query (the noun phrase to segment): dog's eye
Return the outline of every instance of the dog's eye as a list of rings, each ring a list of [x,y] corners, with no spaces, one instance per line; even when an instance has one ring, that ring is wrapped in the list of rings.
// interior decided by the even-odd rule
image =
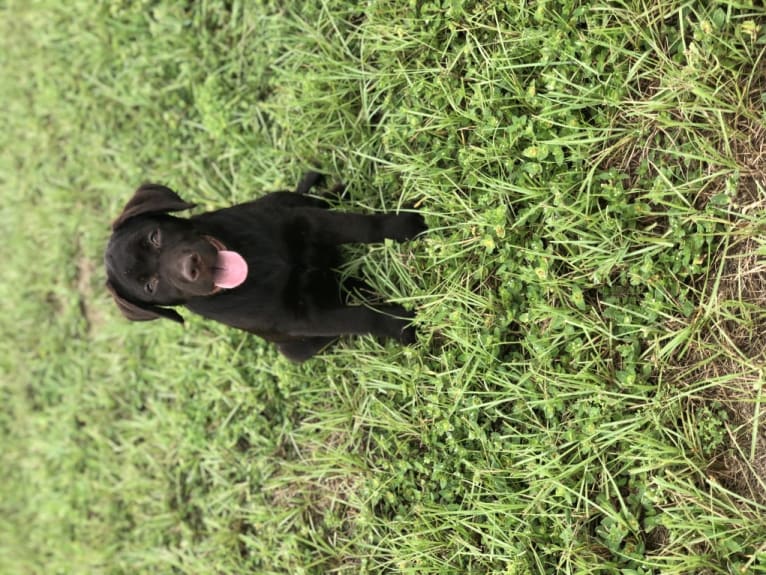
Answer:
[[[155,277],[146,282],[145,286],[144,287],[145,291],[149,294],[153,294],[155,292],[159,280]]]
[[[156,229],[149,234],[149,243],[155,247],[159,248],[161,243],[161,237],[160,230]]]

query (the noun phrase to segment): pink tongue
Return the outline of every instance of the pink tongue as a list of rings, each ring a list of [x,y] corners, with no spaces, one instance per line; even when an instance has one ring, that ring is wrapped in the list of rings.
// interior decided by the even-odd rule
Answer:
[[[234,251],[218,251],[218,256],[214,278],[215,286],[227,289],[231,289],[237,287],[243,283],[247,277],[248,271],[248,265],[241,255]]]

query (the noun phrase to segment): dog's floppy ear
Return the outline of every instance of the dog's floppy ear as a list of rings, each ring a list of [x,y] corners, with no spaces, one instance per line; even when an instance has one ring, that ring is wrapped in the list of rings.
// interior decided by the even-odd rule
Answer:
[[[150,213],[162,213],[189,209],[195,206],[195,204],[186,202],[180,198],[177,194],[168,187],[158,184],[147,183],[142,185],[135,191],[133,196],[125,206],[122,212],[112,224],[112,229],[115,230],[129,219],[139,215]]]
[[[119,309],[126,318],[133,321],[148,321],[162,318],[166,318],[182,324],[184,323],[182,316],[172,309],[156,306],[149,304],[137,304],[127,300],[118,293],[110,281],[106,281],[106,287],[114,299]]]

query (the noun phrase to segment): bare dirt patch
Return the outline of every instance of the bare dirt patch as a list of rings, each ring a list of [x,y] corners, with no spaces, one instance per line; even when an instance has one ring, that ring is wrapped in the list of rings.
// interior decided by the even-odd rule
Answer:
[[[766,433],[761,406],[766,360],[766,256],[763,252],[764,237],[762,231],[747,225],[738,227],[720,263],[721,275],[717,290],[711,285],[710,295],[715,298],[722,319],[718,323],[721,339],[719,345],[728,351],[709,364],[701,375],[707,379],[730,378],[729,384],[714,387],[709,391],[710,399],[723,405],[730,417],[725,428],[728,434],[727,447],[721,454],[711,471],[722,483],[737,493],[766,504]],[[758,201],[758,210],[763,209],[763,202]]]
[[[719,443],[706,454],[709,458],[708,475],[727,489],[747,500],[766,504],[766,427],[763,422],[766,417],[766,409],[763,405],[766,368],[766,255],[762,247],[766,241],[766,236],[754,225],[737,225],[716,259],[704,290],[706,301],[713,311],[709,326],[678,360],[672,379],[676,385],[686,388],[696,387],[705,390],[687,400],[685,407],[700,428],[705,426],[705,414],[723,411],[726,415],[721,420],[723,432]],[[698,429],[702,450],[710,447],[709,431]]]
[[[364,479],[362,472],[346,469],[325,469],[324,462],[333,457],[330,452],[337,449],[344,450],[343,446],[348,445],[348,434],[343,431],[333,431],[319,441],[303,443],[299,452],[294,454],[300,462],[283,462],[273,476],[273,484],[264,489],[271,502],[276,508],[293,510],[301,514],[306,522],[317,527],[317,533],[321,532],[329,544],[335,545],[340,541],[346,541],[352,538],[354,526],[359,510],[353,503]],[[312,461],[318,462],[314,467]]]
[[[75,262],[76,272],[74,280],[74,288],[77,294],[77,299],[80,311],[85,321],[87,331],[90,331],[102,324],[103,317],[97,307],[93,305],[94,295],[92,284],[95,267],[93,259],[87,256],[78,240],[76,260]]]

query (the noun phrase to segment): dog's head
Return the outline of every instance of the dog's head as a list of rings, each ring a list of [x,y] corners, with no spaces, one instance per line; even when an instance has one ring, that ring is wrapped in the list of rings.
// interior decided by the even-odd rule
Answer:
[[[200,233],[192,221],[168,215],[169,213],[189,209],[195,205],[184,201],[169,188],[155,184],[146,184],[139,187],[112,225],[112,234],[105,252],[107,279],[106,285],[123,315],[132,320],[143,321],[164,317],[182,323],[183,319],[177,312],[166,307],[186,303],[190,298],[215,294],[218,290],[215,279],[220,250],[224,249],[219,240]]]

